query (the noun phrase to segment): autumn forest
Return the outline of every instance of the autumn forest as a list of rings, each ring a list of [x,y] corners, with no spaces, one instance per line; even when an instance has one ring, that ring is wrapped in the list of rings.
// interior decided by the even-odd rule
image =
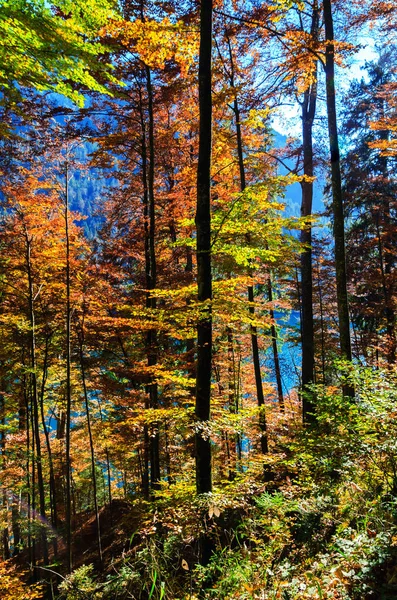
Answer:
[[[0,0],[0,600],[194,600],[205,599],[274,600],[391,600],[397,597],[397,4],[383,0],[53,0]]]

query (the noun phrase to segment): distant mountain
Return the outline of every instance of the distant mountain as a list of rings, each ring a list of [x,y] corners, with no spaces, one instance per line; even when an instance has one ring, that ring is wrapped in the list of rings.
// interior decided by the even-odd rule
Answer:
[[[117,186],[119,181],[114,177],[104,177],[102,173],[97,169],[89,167],[90,155],[95,149],[95,145],[91,143],[87,142],[77,147],[75,153],[75,157],[82,166],[80,170],[75,169],[69,184],[70,200],[71,209],[86,217],[81,223],[86,236],[90,239],[94,238],[103,221],[101,214],[101,205],[106,197],[107,192],[113,187]]]

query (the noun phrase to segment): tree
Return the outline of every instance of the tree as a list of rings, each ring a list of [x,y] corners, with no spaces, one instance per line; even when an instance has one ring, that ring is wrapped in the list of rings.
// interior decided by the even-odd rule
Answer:
[[[372,345],[377,347],[386,357],[388,364],[393,364],[396,358],[395,311],[395,245],[394,241],[395,223],[395,200],[396,184],[394,176],[395,157],[384,150],[389,144],[390,132],[387,128],[385,121],[391,113],[389,99],[384,90],[393,83],[394,76],[391,53],[382,54],[377,62],[367,65],[369,81],[353,82],[346,101],[344,115],[344,134],[349,141],[349,148],[344,160],[343,180],[345,203],[345,210],[349,217],[347,233],[347,262],[351,285],[352,320],[364,344],[355,350],[359,356]],[[376,128],[371,124],[377,120]]]
[[[335,262],[336,274],[340,345],[342,357],[347,361],[351,361],[352,355],[351,351],[350,326],[347,287],[345,245],[345,232],[340,161],[336,106],[335,75],[335,61],[334,30],[331,0],[323,0],[323,8],[325,31],[325,59],[326,93],[327,115],[331,168],[332,209],[333,215],[333,230],[335,245]],[[353,390],[346,388],[346,394],[353,395]]]
[[[308,422],[313,421],[314,404],[308,386],[314,382],[315,362],[313,303],[313,279],[312,252],[312,229],[310,221],[301,232],[301,241],[303,245],[303,251],[301,255],[301,298],[302,314],[301,319],[302,341],[302,388],[303,394],[302,403],[303,421]],[[308,79],[301,102],[303,169],[305,179],[301,182],[302,192],[301,216],[307,219],[311,219],[313,203],[313,182],[314,168],[313,145],[313,128],[317,102],[317,70],[318,58],[314,54],[308,62],[311,67],[311,73],[309,68]],[[310,29],[310,35],[314,44],[318,44],[319,36],[319,8],[316,1],[312,7]]]
[[[210,412],[212,361],[212,320],[211,316],[212,284],[211,261],[211,172],[212,92],[211,88],[212,72],[211,64],[212,48],[212,0],[203,0],[201,4],[200,15],[199,87],[199,147],[198,154],[196,227],[197,233],[197,277],[198,299],[201,304],[201,313],[197,326],[196,406],[195,410],[197,419],[196,446],[196,481],[198,494],[210,492],[212,488],[211,465],[211,443],[207,430]]]
[[[64,347],[65,335],[64,321],[66,293],[62,281],[66,267],[64,240],[64,207],[57,190],[53,189],[53,182],[44,181],[25,171],[20,172],[18,180],[2,185],[4,212],[1,225],[1,239],[7,255],[2,257],[3,325],[10,323],[8,335],[3,337],[5,346],[2,351],[12,359],[14,355],[22,357],[16,370],[20,384],[14,389],[10,388],[7,406],[8,420],[12,414],[16,398],[19,412],[19,428],[26,441],[27,460],[26,489],[28,500],[28,520],[36,520],[36,502],[37,494],[39,499],[39,512],[44,523],[47,515],[47,494],[49,489],[50,509],[53,527],[59,527],[60,495],[56,487],[54,442],[48,420],[48,414],[59,409],[47,406],[50,398],[62,405],[63,382],[52,378],[52,370],[57,366],[58,374],[60,369],[60,356],[65,356]],[[73,278],[76,278],[76,265],[81,265],[81,259],[86,249],[77,226],[69,223],[69,265],[73,264]],[[40,529],[43,542],[40,546],[47,562],[46,527],[42,525]],[[31,541],[32,563],[37,561],[37,549],[34,534],[29,534]],[[5,377],[10,376],[4,363]]]
[[[38,1],[21,0],[1,1],[0,22],[0,33],[2,40],[0,48],[0,88],[3,98],[1,102],[15,104],[22,96],[20,87],[32,87],[40,91],[51,90],[60,93],[82,106],[84,99],[78,88],[82,86],[86,89],[107,92],[102,80],[115,81],[109,66],[98,62],[98,55],[104,52],[104,48],[96,39],[100,27],[104,25],[110,17],[115,17],[111,2],[98,2],[94,0],[72,3],[67,0],[58,2],[50,7]]]

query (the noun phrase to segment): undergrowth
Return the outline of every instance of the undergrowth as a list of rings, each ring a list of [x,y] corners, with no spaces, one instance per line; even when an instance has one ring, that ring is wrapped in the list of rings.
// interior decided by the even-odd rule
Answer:
[[[68,600],[96,600],[133,598],[145,600],[250,599],[319,599],[362,600],[366,598],[392,599],[397,595],[397,383],[393,373],[354,368],[346,377],[356,390],[355,401],[342,397],[339,387],[316,387],[313,391],[316,397],[317,424],[308,430],[289,427],[289,435],[276,443],[271,455],[266,456],[268,481],[264,484],[258,464],[212,493],[196,499],[189,483],[164,487],[153,504],[147,505],[143,525],[127,537],[124,553],[114,560],[105,576],[99,577],[90,566],[83,566],[65,579],[60,587],[61,598]],[[209,561],[203,560],[205,546],[212,551]]]

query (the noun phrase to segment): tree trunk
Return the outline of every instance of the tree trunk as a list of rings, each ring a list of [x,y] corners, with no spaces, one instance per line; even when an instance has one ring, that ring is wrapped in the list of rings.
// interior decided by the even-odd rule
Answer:
[[[29,405],[29,409],[28,413],[30,417],[30,431],[31,431],[29,452],[31,456],[31,487],[30,524],[33,525],[36,513],[36,464],[35,441],[34,426],[33,405],[32,394],[30,385],[29,394],[30,392]],[[34,532],[33,526],[29,529],[31,545],[31,554],[32,558],[31,563],[35,568],[37,562],[36,545],[36,538]],[[33,579],[37,581],[37,570],[33,574]]]
[[[197,202],[196,217],[197,239],[197,271],[198,299],[202,306],[197,326],[197,362],[196,385],[196,400],[195,411],[198,430],[195,435],[196,449],[196,486],[198,494],[212,491],[211,450],[211,443],[206,429],[210,418],[212,348],[212,316],[211,312],[212,288],[211,253],[211,228],[210,205],[212,129],[212,94],[211,90],[212,72],[211,60],[212,48],[212,0],[202,0],[200,12],[199,88],[199,111],[200,115],[199,130],[199,149],[197,179]]]
[[[82,325],[79,343],[80,365],[83,388],[88,430],[90,450],[91,464],[91,470],[94,506],[96,521],[96,532],[98,556],[101,569],[103,560],[102,555],[101,535],[100,528],[100,522],[97,493],[97,483],[94,444],[91,423],[91,419],[88,394],[86,380],[83,345],[84,345],[84,333],[83,329],[84,325]]]
[[[326,383],[325,357],[325,337],[324,316],[323,305],[322,288],[322,284],[320,270],[320,260],[317,266],[317,279],[319,302],[320,318],[321,340],[321,353],[322,375],[322,384],[325,385]]]
[[[325,28],[326,44],[325,66],[326,82],[326,98],[331,165],[331,180],[333,204],[333,227],[335,250],[335,259],[338,313],[340,346],[342,358],[348,361],[352,359],[347,288],[345,246],[344,217],[341,178],[339,144],[338,139],[335,86],[335,68],[334,33],[331,0],[323,0],[323,8]],[[344,393],[349,396],[354,396],[354,390],[349,386],[345,386]]]
[[[261,373],[259,355],[257,330],[255,326],[251,326],[251,339],[253,354],[254,371],[257,394],[257,401],[259,409],[259,426],[261,434],[261,450],[263,454],[268,454],[268,448],[267,425],[266,418],[265,407]],[[255,313],[254,302],[254,293],[253,286],[249,286],[248,290],[249,310],[250,314],[253,318]]]
[[[5,428],[5,409],[4,396],[0,393],[0,410],[1,414],[0,419],[1,428],[0,435],[1,464],[3,470],[7,469],[6,468],[6,451]],[[6,516],[5,522],[2,533],[3,555],[3,560],[7,560],[10,558],[9,539],[8,517]],[[2,496],[3,508],[7,516],[8,510],[8,503],[7,492],[6,488],[3,488]]]
[[[234,347],[234,342],[232,329],[228,326],[227,330],[228,350],[228,390],[229,410],[234,414],[238,414],[239,408],[239,403],[238,392],[236,382],[236,365]],[[233,451],[230,451],[230,441],[228,436],[226,437],[228,464],[229,471],[228,478],[230,481],[234,480],[237,472],[237,449],[240,439],[240,433],[236,433],[234,437]]]
[[[266,416],[264,404],[264,397],[260,363],[259,349],[257,331],[256,327],[251,326],[251,341],[254,369],[257,400],[259,411],[259,425],[261,433],[261,447],[262,453],[268,453],[267,429]],[[245,167],[244,162],[242,135],[241,129],[240,112],[237,96],[236,94],[233,104],[233,109],[235,113],[237,148],[240,182],[240,191],[244,192],[246,185]],[[231,44],[229,36],[227,36],[231,69],[230,72],[230,84],[233,90],[235,88],[234,64]],[[255,311],[253,286],[249,286],[247,292],[248,292],[249,308],[250,315],[254,317]]]
[[[149,210],[148,187],[148,174],[147,176],[148,167],[146,133],[146,125],[143,104],[143,99],[140,93],[140,118],[142,134],[141,143],[142,171],[143,199],[144,223],[144,233],[145,271],[146,287],[149,291],[151,284],[151,270],[150,259],[149,236]],[[145,423],[143,430],[143,457],[142,480],[142,491],[145,499],[149,499],[149,436],[148,427]],[[147,290],[146,297],[146,308],[151,308],[150,296]],[[151,337],[149,333],[146,336],[146,345],[149,350],[151,342]],[[150,400],[145,400],[145,409],[148,409],[150,405]],[[148,385],[146,392],[150,397],[150,389]]]
[[[20,550],[19,546],[21,542],[20,512],[21,496],[22,492],[20,492],[19,498],[13,496],[12,503],[12,520],[13,542],[13,556],[18,555]],[[18,429],[21,433],[27,431],[27,415],[26,398],[22,393],[19,399],[18,416]],[[28,478],[28,473],[29,469],[27,466],[27,480]],[[28,482],[27,482],[27,486],[29,489]]]
[[[31,432],[30,423],[29,399],[26,382],[26,376],[23,376],[23,383],[24,397],[26,409],[25,411],[26,419],[26,476],[27,500],[27,513],[28,529],[27,536],[29,559],[30,564],[34,565],[34,556],[33,552],[31,531],[32,503],[33,499],[32,480],[30,473],[30,466],[31,462],[30,455],[31,455],[30,448],[30,430]],[[22,359],[22,365],[24,362],[23,357]]]
[[[148,133],[149,155],[148,182],[148,202],[149,224],[149,247],[150,269],[149,290],[155,289],[157,282],[157,270],[155,248],[155,209],[154,186],[154,170],[155,166],[154,137],[153,93],[150,68],[145,65],[146,81],[146,87],[148,102]],[[156,422],[151,424],[150,444],[151,484],[152,489],[158,489],[160,480],[160,459],[159,436],[159,423]],[[148,333],[148,366],[152,366],[156,365],[158,361],[157,342],[157,332],[151,329]],[[158,386],[156,382],[149,385],[150,408],[158,409]],[[156,310],[156,297],[149,297],[150,309]]]
[[[65,208],[64,212],[65,226],[66,250],[66,316],[66,414],[65,438],[66,480],[66,535],[67,557],[67,569],[69,573],[72,571],[73,564],[72,555],[72,499],[71,488],[72,484],[71,479],[71,453],[70,449],[71,435],[71,328],[70,267],[70,250],[69,227],[69,177],[68,158],[67,156],[65,179]]]
[[[49,335],[47,335],[45,345],[42,380],[40,395],[40,405],[41,421],[45,437],[49,466],[50,501],[52,526],[56,530],[58,523],[58,519],[57,512],[58,508],[57,504],[56,483],[55,479],[53,458],[48,428],[45,421],[44,406],[44,396],[48,365],[49,339]],[[58,550],[57,541],[57,536],[55,536],[53,540],[54,556],[57,557]]]
[[[156,309],[156,299],[151,297],[150,291],[154,289],[156,285],[155,224],[154,177],[154,133],[153,110],[153,97],[150,68],[145,65],[146,91],[148,102],[148,127],[146,121],[143,96],[140,92],[140,121],[142,133],[141,142],[143,201],[144,216],[145,250],[146,304],[147,309]],[[144,462],[142,476],[142,482],[143,494],[145,498],[149,498],[149,486],[156,488],[160,479],[159,448],[158,424],[144,425]],[[148,366],[153,366],[157,364],[157,336],[155,330],[149,330],[146,335],[146,350]],[[145,387],[148,398],[145,408],[156,408],[158,404],[158,385],[154,383]],[[141,10],[141,17],[143,20],[143,4]]]
[[[313,305],[312,237],[312,226],[308,222],[306,226],[301,232],[301,240],[303,247],[301,258],[301,295],[302,317],[301,331],[302,337],[302,408],[303,422],[306,423],[315,421],[314,415],[313,392],[307,387],[314,382],[315,359],[314,336]],[[315,79],[304,93],[301,109],[302,128],[303,164],[304,175],[311,178],[314,174],[313,155],[313,123],[316,111],[317,93],[317,72]],[[305,218],[310,218],[312,213],[313,193],[313,181],[303,181],[301,185],[302,189],[301,216]],[[312,39],[318,39],[319,17],[317,3],[313,6],[311,30]]]
[[[37,477],[39,496],[40,515],[42,520],[41,529],[41,536],[44,564],[48,564],[48,556],[47,541],[45,527],[46,516],[45,505],[45,495],[43,473],[39,421],[39,404],[37,380],[36,349],[35,315],[34,300],[33,280],[31,260],[31,239],[26,230],[25,234],[26,244],[26,263],[28,279],[28,286],[29,290],[28,295],[30,327],[31,327],[30,338],[31,381],[32,413],[32,430],[36,452],[37,472]]]
[[[275,322],[274,310],[272,306],[269,311],[271,322],[271,331],[272,343],[273,355],[275,370],[276,383],[277,389],[278,401],[281,412],[285,412],[285,406],[282,385],[281,373],[278,349],[277,338],[277,332]],[[272,282],[269,275],[268,286],[268,298],[270,303],[274,302],[273,301],[273,297]]]
[[[395,263],[395,254],[393,240],[390,240],[390,233],[385,240],[383,252],[382,251],[382,244],[378,228],[378,234],[380,257],[382,276],[382,285],[384,293],[385,303],[384,310],[386,319],[388,340],[387,357],[387,361],[389,365],[393,365],[396,361],[397,344],[395,326],[395,311],[393,299],[394,286],[393,281],[393,277],[390,277]],[[384,229],[389,232],[392,224],[389,196],[386,193],[383,203],[384,206],[383,211]],[[384,182],[390,182],[390,175],[389,160],[387,156],[382,156],[381,160]],[[386,142],[389,138],[389,130],[382,130],[380,133],[380,139]],[[381,113],[381,118],[385,119],[385,102],[382,102]]]

